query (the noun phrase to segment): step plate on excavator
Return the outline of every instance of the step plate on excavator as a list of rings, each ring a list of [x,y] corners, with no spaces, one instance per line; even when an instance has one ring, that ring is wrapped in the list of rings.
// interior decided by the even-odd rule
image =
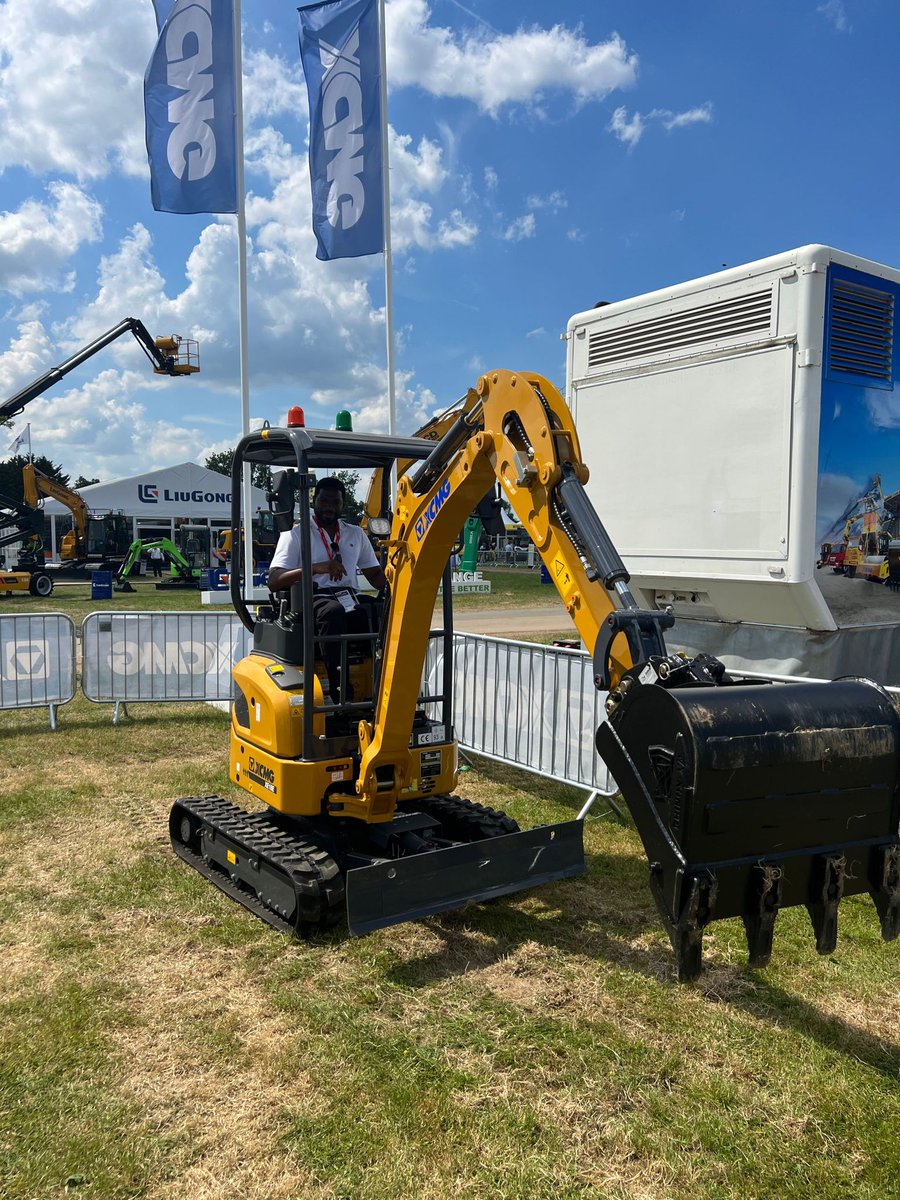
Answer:
[[[351,933],[359,935],[401,922],[418,919],[463,906],[469,902],[481,902],[582,873],[585,869],[583,845],[583,821],[569,821],[403,858],[349,871],[346,877],[347,920]]]

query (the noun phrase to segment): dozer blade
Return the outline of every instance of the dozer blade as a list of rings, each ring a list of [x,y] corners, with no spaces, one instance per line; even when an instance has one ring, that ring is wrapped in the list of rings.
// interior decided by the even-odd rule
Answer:
[[[348,871],[346,879],[347,918],[350,932],[357,935],[460,907],[469,902],[481,902],[582,873],[585,869],[583,845],[583,821],[573,820],[443,849],[420,853]]]
[[[633,815],[650,862],[651,889],[675,950],[679,980],[692,979],[701,971],[703,930],[711,921],[737,915],[744,921],[751,966],[764,966],[770,958],[776,916],[782,907],[806,906],[820,954],[835,950],[839,901],[848,894],[871,893],[886,941],[900,933],[900,854],[898,784],[900,765],[900,717],[889,694],[869,681],[850,679],[824,684],[737,684],[711,688],[666,688],[635,682],[609,723],[597,730],[597,748],[612,772]]]

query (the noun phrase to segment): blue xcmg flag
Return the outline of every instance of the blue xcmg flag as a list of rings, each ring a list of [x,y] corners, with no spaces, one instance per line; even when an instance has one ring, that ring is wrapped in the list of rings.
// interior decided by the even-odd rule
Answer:
[[[153,0],[160,35],[146,72],[144,85],[146,140],[151,176],[152,203],[156,210],[179,213],[234,213],[237,209],[234,61],[232,0]]]
[[[382,175],[383,157],[380,85],[381,79],[377,0],[328,0],[299,9],[301,58],[308,88],[310,117],[309,154],[313,210],[313,228],[318,243],[317,258],[325,260],[374,254],[384,250]]]

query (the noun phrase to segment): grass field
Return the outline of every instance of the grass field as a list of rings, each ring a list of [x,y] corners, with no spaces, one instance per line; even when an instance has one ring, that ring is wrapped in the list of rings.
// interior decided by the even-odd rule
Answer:
[[[587,824],[588,875],[492,905],[350,939],[338,932],[316,943],[295,943],[258,923],[174,859],[166,843],[166,816],[173,797],[212,791],[238,796],[226,779],[227,718],[206,706],[130,706],[131,719],[113,728],[111,708],[79,700],[61,710],[59,731],[49,732],[46,711],[0,712],[5,768],[0,781],[0,1194],[4,1200],[48,1200],[68,1194],[92,1200],[386,1200],[448,1197],[665,1200],[689,1197],[890,1200],[900,1195],[900,946],[881,944],[872,905],[856,897],[843,904],[837,954],[817,958],[806,914],[794,909],[779,917],[773,963],[766,971],[748,970],[739,922],[718,923],[706,937],[707,969],[698,986],[680,987],[646,885],[646,865],[634,829],[606,813]],[[544,780],[483,764],[461,776],[461,794],[506,809],[524,825],[573,817],[583,797]]]

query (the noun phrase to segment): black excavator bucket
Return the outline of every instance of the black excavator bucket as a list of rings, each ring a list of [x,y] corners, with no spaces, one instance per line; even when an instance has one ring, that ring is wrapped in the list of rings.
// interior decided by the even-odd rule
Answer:
[[[352,934],[365,934],[383,927],[456,909],[470,902],[482,902],[584,872],[585,868],[583,845],[583,821],[573,820],[383,862],[348,871],[346,879],[347,923]]]
[[[641,835],[649,859],[651,889],[675,950],[679,979],[694,979],[702,967],[702,931],[711,921],[739,915],[745,924],[751,966],[765,966],[771,955],[774,925],[779,909],[802,904],[809,911],[819,953],[828,954],[835,948],[839,902],[844,895],[871,893],[886,941],[900,933],[900,856],[898,782],[900,763],[900,717],[890,695],[869,680],[845,679],[830,683],[752,684],[668,689],[634,680],[617,709],[596,734],[597,748],[619,785]]]

